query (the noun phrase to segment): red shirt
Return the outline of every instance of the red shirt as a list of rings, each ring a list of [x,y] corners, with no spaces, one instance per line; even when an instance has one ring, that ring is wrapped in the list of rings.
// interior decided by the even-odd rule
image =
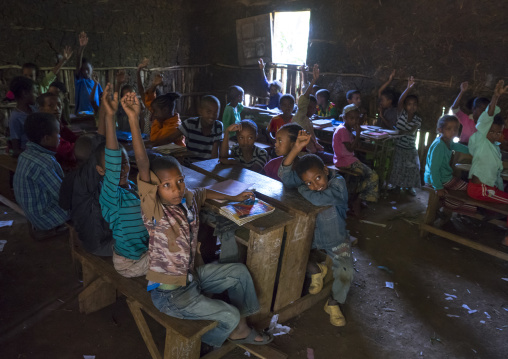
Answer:
[[[272,118],[268,126],[268,131],[274,135],[275,135],[279,128],[283,126],[284,124],[289,123],[292,121],[292,116],[287,122],[283,119],[281,115],[279,115]]]
[[[55,156],[56,159],[61,166],[64,171],[72,169],[76,166],[76,159],[74,153],[74,146],[78,136],[72,132],[66,125],[60,124],[60,142],[57,148]]]

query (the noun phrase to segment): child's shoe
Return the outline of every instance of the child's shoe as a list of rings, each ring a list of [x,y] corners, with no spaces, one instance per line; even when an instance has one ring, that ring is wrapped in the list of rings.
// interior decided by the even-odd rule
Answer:
[[[325,301],[324,311],[330,315],[330,323],[335,326],[344,326],[346,325],[346,321],[344,316],[341,311],[339,305],[328,305],[328,301]]]
[[[328,269],[326,265],[321,263],[316,263],[320,270],[320,273],[318,273],[311,275],[311,283],[309,287],[309,293],[312,294],[316,294],[320,292],[322,290],[323,286],[323,281],[327,273]]]

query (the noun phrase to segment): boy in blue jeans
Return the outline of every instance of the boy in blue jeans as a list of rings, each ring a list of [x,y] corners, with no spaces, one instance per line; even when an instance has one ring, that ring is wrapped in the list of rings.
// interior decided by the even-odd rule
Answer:
[[[325,251],[332,260],[332,265],[334,281],[332,287],[332,295],[325,304],[324,309],[330,316],[330,323],[335,326],[346,326],[346,321],[338,304],[344,304],[353,278],[353,266],[349,233],[346,229],[346,215],[348,199],[348,194],[344,178],[327,168],[318,156],[311,154],[300,157],[294,165],[293,164],[299,153],[311,141],[311,135],[301,130],[294,147],[283,161],[279,171],[279,176],[285,186],[298,186],[298,190],[303,197],[316,206],[331,206],[317,214],[312,248]],[[309,290],[309,294],[317,294],[322,290],[323,280],[327,273],[327,266],[323,263],[315,263],[309,261],[307,268],[312,280]]]

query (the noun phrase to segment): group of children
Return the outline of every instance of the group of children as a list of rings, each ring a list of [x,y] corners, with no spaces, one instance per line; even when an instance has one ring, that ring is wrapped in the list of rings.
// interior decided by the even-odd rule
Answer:
[[[88,41],[86,34],[80,33],[76,77],[76,113],[91,112],[97,117],[98,133],[77,136],[67,128],[63,118],[61,93],[66,91],[57,83],[52,83],[48,91],[36,97],[35,81],[26,77],[16,77],[11,83],[11,90],[17,102],[17,110],[10,119],[14,155],[20,155],[14,181],[15,196],[30,222],[33,237],[42,239],[65,231],[67,222],[71,219],[85,250],[100,256],[112,256],[115,269],[125,277],[145,276],[149,281],[153,303],[162,312],[179,318],[213,320],[220,324],[202,336],[203,342],[218,348],[227,339],[237,343],[265,344],[273,340],[272,336],[249,327],[245,318],[260,310],[250,273],[242,263],[201,264],[198,239],[199,213],[206,199],[241,201],[250,199],[255,195],[248,191],[232,197],[207,189],[187,189],[185,182],[185,171],[174,157],[147,154],[142,135],[148,117],[150,140],[155,145],[174,143],[186,146],[193,161],[217,158],[221,164],[242,166],[265,174],[295,189],[313,205],[328,207],[317,215],[312,248],[326,252],[332,262],[333,278],[332,293],[324,308],[334,326],[347,324],[340,305],[345,303],[353,276],[351,239],[345,223],[349,200],[345,179],[327,164],[355,173],[360,179],[353,203],[353,212],[359,214],[361,202],[378,201],[379,183],[377,174],[356,157],[365,113],[361,108],[361,94],[354,90],[347,93],[348,104],[342,111],[342,123],[333,134],[333,154],[325,152],[314,133],[311,117],[338,118],[337,108],[330,100],[328,91],[320,90],[313,96],[320,69],[314,64],[312,81],[297,102],[297,112],[293,115],[295,100],[293,96],[279,94],[278,87],[265,81],[271,96],[269,107],[276,104],[283,113],[273,118],[267,128],[276,156],[269,161],[269,152],[255,145],[259,132],[254,121],[242,119],[244,89],[233,85],[228,92],[228,102],[220,122],[220,100],[210,95],[201,98],[197,117],[181,120],[174,106],[180,95],[174,93],[159,94],[158,87],[164,83],[161,75],[156,76],[149,88],[143,88],[139,72],[149,64],[145,58],[138,67],[138,97],[131,86],[125,85],[125,74],[118,73],[116,88],[109,84],[103,89],[93,77],[93,66],[82,56]],[[438,122],[439,136],[431,146],[426,164],[425,181],[432,184],[440,196],[446,197],[446,189],[466,189],[472,198],[508,203],[508,195],[502,191],[501,156],[496,141],[502,132],[504,123],[499,121],[497,100],[508,88],[500,81],[489,104],[482,99],[475,101],[472,120],[462,115],[463,128],[470,128],[469,149],[453,141],[459,130],[459,118],[445,115]],[[401,134],[396,143],[390,180],[394,185],[414,191],[419,185],[419,164],[415,146],[415,133],[423,121],[417,114],[418,97],[409,94],[415,83],[411,76],[396,109],[393,105],[395,97],[384,89],[394,77],[394,72],[380,90],[381,103],[380,120],[386,127],[395,126]],[[453,176],[449,161],[453,150],[472,153],[473,159],[469,184]],[[311,281],[309,292],[314,295],[321,291],[328,269],[325,264],[310,259],[307,268]],[[130,131],[138,174],[136,184],[130,180],[130,161],[127,152],[118,142],[117,129]],[[230,304],[204,294],[228,292]],[[452,107],[455,111],[468,84],[461,84],[461,93]],[[260,67],[264,72],[264,62],[260,59]],[[71,56],[68,50],[65,61]]]

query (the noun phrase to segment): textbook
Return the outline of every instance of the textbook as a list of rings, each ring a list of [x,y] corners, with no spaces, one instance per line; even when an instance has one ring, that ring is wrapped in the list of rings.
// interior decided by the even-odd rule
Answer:
[[[153,148],[153,151],[165,155],[173,155],[173,154],[181,152],[186,151],[186,147],[180,146],[176,144],[172,143],[168,144],[156,147]]]
[[[220,208],[220,214],[225,217],[236,223],[237,225],[242,226],[247,223],[253,220],[271,213],[276,209],[274,207],[259,199],[255,199],[252,204],[246,204],[246,202],[242,202],[234,203],[224,206]]]

